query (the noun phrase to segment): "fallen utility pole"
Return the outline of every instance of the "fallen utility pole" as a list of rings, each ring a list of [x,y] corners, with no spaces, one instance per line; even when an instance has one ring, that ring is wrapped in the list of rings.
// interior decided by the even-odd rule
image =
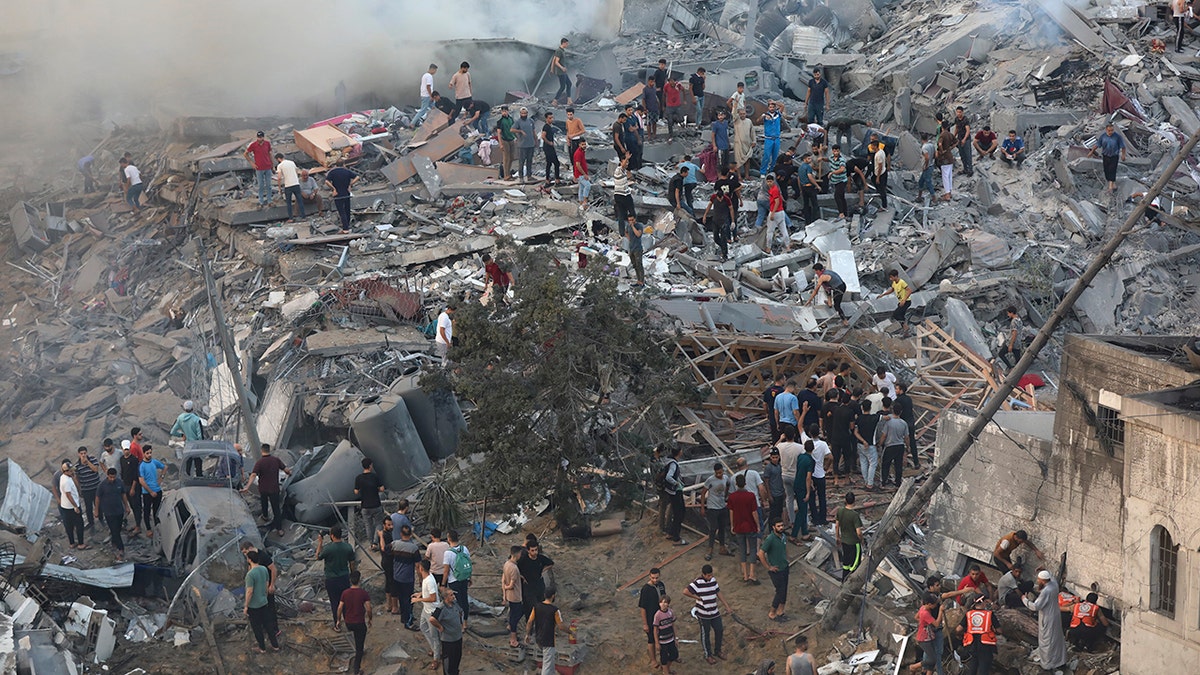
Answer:
[[[1105,266],[1144,215],[1151,202],[1158,197],[1175,172],[1200,141],[1200,128],[1183,145],[1171,163],[1140,201],[1122,225],[1098,253],[1060,302],[1000,387],[979,413],[962,439],[933,470],[923,484],[880,530],[871,544],[874,553],[847,579],[822,621],[824,630],[835,630],[858,594],[862,593],[880,560],[899,542],[908,525],[929,502],[950,473],[955,468],[1006,401],[1013,390],[1081,295]]]
[[[231,373],[240,410],[248,447],[256,449],[260,447],[260,440],[257,431],[254,416],[250,406],[249,399],[236,351],[212,273],[210,260],[205,252],[203,241],[201,239],[200,246],[202,265],[208,297],[213,313],[214,321],[224,353],[227,365]]]

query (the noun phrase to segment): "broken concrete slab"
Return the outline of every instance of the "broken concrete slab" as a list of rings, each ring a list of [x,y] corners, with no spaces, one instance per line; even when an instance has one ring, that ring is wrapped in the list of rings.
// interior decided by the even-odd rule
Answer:
[[[1176,96],[1165,96],[1160,99],[1160,103],[1170,116],[1170,122],[1183,130],[1184,134],[1191,137],[1200,127],[1200,120],[1191,106],[1182,99]]]
[[[17,244],[25,251],[31,253],[39,253],[49,247],[50,243],[40,211],[28,202],[19,202],[10,211],[10,222]]]
[[[1012,252],[1007,242],[1002,238],[983,230],[975,229],[970,229],[963,231],[962,235],[970,249],[972,264],[979,265],[991,269],[999,269],[1011,266],[1012,262]]]
[[[783,338],[815,332],[819,328],[811,307],[751,302],[717,302],[676,299],[662,299],[651,301],[657,308],[694,326],[707,328],[708,319],[719,327],[728,326],[739,332]],[[701,312],[702,307],[707,314],[707,319]]]
[[[459,132],[466,120],[460,120],[434,136],[408,155],[402,157],[393,162],[382,167],[381,171],[393,185],[399,185],[418,174],[411,160],[414,155],[423,156],[435,161],[441,160],[457,151],[464,146],[466,142]]]
[[[393,264],[403,267],[425,264],[455,256],[473,253],[493,247],[496,242],[496,238],[488,235],[475,235],[458,241],[422,249],[396,254],[393,258]]]
[[[951,297],[945,299],[944,312],[945,330],[956,340],[985,360],[992,358],[992,350],[971,310],[965,302],[957,298]]]
[[[861,288],[854,251],[848,248],[843,250],[835,250],[828,252],[829,268],[841,276],[846,285],[846,293],[861,293]]]
[[[1076,14],[1070,5],[1052,0],[1033,0],[1033,4],[1038,8],[1086,48],[1095,52],[1100,52],[1107,49],[1107,44],[1085,19]]]
[[[410,157],[411,163],[424,184],[431,198],[436,199],[440,198],[442,190],[442,179],[434,165],[433,160],[419,154],[415,154]]]
[[[435,162],[436,170],[442,178],[443,186],[468,183],[481,183],[491,179],[498,179],[499,175],[498,168],[494,167],[462,164],[453,162]]]
[[[740,286],[737,282],[714,266],[678,252],[674,257],[678,262],[692,271],[720,284],[726,293],[736,297],[740,296]]]
[[[116,389],[111,386],[104,385],[93,389],[65,403],[60,409],[61,414],[69,416],[82,414],[89,417],[93,417],[117,406],[118,397]]]
[[[1125,293],[1124,281],[1119,273],[1109,268],[1105,268],[1099,273],[1088,287],[1081,294],[1073,309],[1075,314],[1079,317],[1087,332],[1100,334],[1113,333],[1116,329],[1115,311],[1123,302]]]
[[[394,333],[384,333],[372,330],[358,330],[338,329],[319,331],[305,338],[305,346],[309,354],[322,357],[337,356],[351,354],[365,354],[387,349],[415,352],[427,351],[432,343],[415,328],[405,326],[396,328]]]

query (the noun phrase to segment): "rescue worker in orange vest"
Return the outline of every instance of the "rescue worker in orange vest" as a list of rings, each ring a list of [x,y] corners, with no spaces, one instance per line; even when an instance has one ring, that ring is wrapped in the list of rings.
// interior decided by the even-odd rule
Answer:
[[[1025,546],[1032,550],[1040,560],[1044,560],[1044,555],[1029,539],[1027,532],[1023,530],[1018,530],[1004,535],[997,543],[993,552],[993,564],[1002,571],[1010,570],[1014,563],[1012,556],[1018,547]]]
[[[990,675],[993,661],[997,650],[996,636],[998,632],[989,599],[984,595],[980,595],[974,598],[957,631],[963,634],[963,645],[972,657],[966,668],[967,675]]]
[[[1086,595],[1086,600],[1075,604],[1072,614],[1072,618],[1068,632],[1068,637],[1076,648],[1089,652],[1093,651],[1096,641],[1104,635],[1109,624],[1108,620],[1097,603],[1098,595],[1093,592]]]

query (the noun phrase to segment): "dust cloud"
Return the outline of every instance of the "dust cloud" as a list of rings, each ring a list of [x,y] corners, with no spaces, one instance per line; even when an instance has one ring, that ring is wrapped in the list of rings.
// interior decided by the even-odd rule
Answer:
[[[343,81],[352,102],[370,99],[380,104],[415,102],[419,77],[430,62],[436,39],[509,37],[552,48],[561,36],[575,31],[601,37],[612,34],[619,21],[621,0],[477,0],[429,1],[345,0],[339,3],[311,0],[163,0],[147,3],[140,0],[49,0],[38,3],[11,3],[0,31],[0,62],[21,62],[20,72],[0,76],[0,119],[9,137],[38,138],[52,145],[55,139],[81,135],[84,127],[98,133],[149,116],[162,120],[182,115],[315,117],[332,111],[335,87]],[[440,63],[438,83],[442,88],[460,59]]]

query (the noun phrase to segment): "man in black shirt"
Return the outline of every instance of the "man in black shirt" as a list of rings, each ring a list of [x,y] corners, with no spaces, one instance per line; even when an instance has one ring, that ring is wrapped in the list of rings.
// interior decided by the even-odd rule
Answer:
[[[434,90],[431,97],[433,101],[433,105],[439,110],[449,115],[453,114],[454,110],[454,102],[451,100],[441,96],[440,92]]]
[[[648,650],[651,666],[657,669],[658,661],[656,656],[653,626],[653,618],[659,607],[659,602],[662,596],[666,594],[665,586],[660,579],[660,571],[658,567],[650,569],[647,582],[642,588],[639,595],[638,608],[644,630],[647,636]]]
[[[628,154],[628,150],[625,145],[625,131],[627,116],[624,112],[620,113],[616,122],[614,122],[611,128],[611,136],[613,141],[614,149],[617,153],[618,159],[625,158]]]
[[[544,117],[545,121],[540,136],[543,151],[545,158],[545,176],[548,184],[561,183],[561,163],[557,155],[555,143],[555,136],[557,129],[554,124],[554,118],[553,113],[547,112]],[[553,179],[550,178],[553,170]]]
[[[654,73],[654,84],[659,101],[659,111],[666,111],[666,106],[664,89],[669,76],[666,59],[659,59],[657,68]]]
[[[706,79],[706,69],[702,67],[697,69],[696,73],[690,76],[689,81],[691,88],[691,92],[696,104],[696,120],[697,124],[704,124],[704,102]]]
[[[100,482],[96,491],[95,508],[100,519],[108,525],[111,543],[115,551],[115,562],[123,562],[124,548],[121,532],[124,516],[130,509],[124,483],[117,476],[118,470],[111,468],[106,471],[105,479]]]
[[[542,673],[552,673],[556,672],[557,653],[555,639],[556,633],[563,622],[559,609],[554,604],[556,593],[554,587],[546,590],[546,598],[532,608],[527,624],[527,636],[536,635],[536,643],[541,649]]]
[[[728,186],[728,193],[730,197],[732,210],[732,218],[730,226],[730,241],[737,241],[737,221],[741,203],[741,182],[732,166],[726,166],[721,169],[720,177],[714,183],[714,191],[724,191],[724,187]]]
[[[904,382],[896,382],[896,396],[893,402],[893,412],[908,425],[909,447],[914,469],[919,468],[919,456],[915,438],[915,415],[913,399],[907,393],[908,384]]]
[[[830,427],[827,431],[832,455],[835,478],[839,479],[853,473],[853,462],[855,454],[852,446],[854,442],[853,429],[859,413],[859,406],[851,402],[849,396],[843,391],[839,397],[839,404],[830,414]]]
[[[817,376],[810,377],[803,390],[797,394],[798,401],[803,414],[803,418],[800,422],[802,429],[807,429],[810,425],[819,424],[822,405],[821,399],[817,391]]]
[[[846,169],[850,188],[857,191],[859,199],[858,210],[862,211],[865,206],[865,189],[873,174],[873,163],[870,158],[860,157],[852,157],[847,160]]]
[[[141,460],[132,453],[130,441],[125,439],[122,443],[122,455],[120,459],[120,472],[121,480],[128,491],[128,499],[132,513],[133,522],[132,535],[136,536],[140,533],[141,517],[141,493],[139,481]]]
[[[688,167],[684,166],[679,169],[678,173],[671,178],[668,187],[668,200],[672,207],[676,209],[682,209],[688,212],[694,219],[695,215],[694,212],[688,204],[684,194],[684,183],[689,173]]]
[[[382,517],[382,508],[380,496],[384,489],[384,485],[378,475],[373,471],[373,460],[364,457],[362,461],[363,472],[356,477],[354,492],[360,501],[360,526],[364,539],[371,542],[373,550],[375,546],[375,535],[376,529]]]
[[[525,553],[516,563],[521,576],[522,584],[522,599],[526,613],[532,610],[533,606],[542,601],[546,593],[546,587],[543,575],[544,571],[553,567],[553,561],[545,555],[540,554],[540,546],[536,539],[532,539],[527,542]]]
[[[857,418],[855,425],[854,435],[859,447],[859,467],[867,489],[874,489],[874,479],[878,464],[878,449],[875,444],[876,429],[880,420],[879,413],[871,414],[872,402],[864,399],[861,403],[861,411]]]
[[[786,379],[782,373],[777,373],[773,381],[773,384],[764,391],[762,398],[764,409],[769,425],[771,442],[774,443],[778,441],[780,434],[778,423],[778,416],[775,410],[775,398],[784,391],[784,383]]]
[[[481,134],[487,135],[490,132],[489,123],[491,104],[476,98],[472,98],[472,103],[465,109],[470,116],[464,121],[464,126],[474,128]]]
[[[793,189],[798,195],[799,189],[796,179],[797,167],[794,162],[795,154],[795,146],[787,148],[777,159],[774,170],[781,195],[784,200],[785,204],[788,199],[789,188]]]

